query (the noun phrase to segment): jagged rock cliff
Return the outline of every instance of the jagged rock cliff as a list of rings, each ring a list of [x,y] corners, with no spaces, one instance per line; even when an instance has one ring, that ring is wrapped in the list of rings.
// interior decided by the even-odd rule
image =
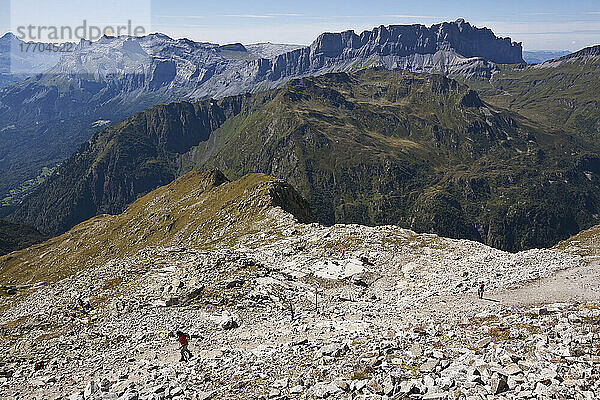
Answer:
[[[460,75],[467,79],[480,78],[489,78],[497,69],[494,63],[505,64],[523,63],[521,44],[512,42],[510,38],[498,38],[488,28],[477,28],[460,19],[454,22],[435,24],[428,28],[423,25],[398,25],[382,26],[363,32],[359,35],[350,30],[339,33],[322,33],[310,46],[279,55],[272,59],[260,59],[252,61],[238,73],[246,77],[245,82],[227,78],[227,83],[233,83],[233,87],[223,85],[218,77],[211,78],[211,84],[196,89],[192,95],[196,97],[231,95],[239,92],[241,84],[244,91],[253,91],[257,88],[275,87],[290,78],[336,71],[350,71],[365,67],[380,67],[421,72],[435,72]]]

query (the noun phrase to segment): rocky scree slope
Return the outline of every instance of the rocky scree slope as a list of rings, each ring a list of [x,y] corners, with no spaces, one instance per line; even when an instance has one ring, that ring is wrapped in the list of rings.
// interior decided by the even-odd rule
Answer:
[[[162,34],[154,34],[139,38],[121,37],[105,37],[94,43],[82,41],[73,53],[67,53],[58,64],[45,73],[0,89],[0,197],[21,183],[38,175],[43,167],[53,167],[65,159],[104,124],[117,122],[153,105],[185,99],[219,98],[249,92],[255,92],[282,86],[290,79],[334,71],[352,71],[365,67],[379,66],[383,68],[446,73],[470,78],[489,77],[497,68],[495,63],[522,63],[521,46],[506,38],[498,38],[488,29],[480,29],[460,20],[455,22],[432,25],[382,26],[358,35],[351,31],[322,34],[309,46],[279,54],[284,48],[266,44],[246,47],[240,44],[222,46],[183,39],[176,40]]]
[[[598,393],[598,350],[593,337],[597,334],[598,304],[555,304],[532,307],[507,306],[490,300],[476,300],[475,291],[480,281],[487,284],[486,298],[493,300],[496,293],[563,270],[581,266],[581,257],[550,250],[533,250],[511,254],[474,242],[420,234],[393,226],[323,225],[299,223],[293,215],[269,204],[278,196],[263,195],[280,182],[263,176],[250,175],[237,182],[218,184],[224,177],[215,172],[189,175],[133,204],[123,216],[112,216],[112,226],[144,236],[156,229],[148,241],[128,254],[114,252],[112,258],[87,257],[85,248],[117,248],[124,240],[118,235],[82,242],[76,251],[81,258],[62,260],[66,273],[50,283],[35,269],[58,266],[41,262],[31,271],[28,285],[13,284],[16,294],[0,297],[0,395],[7,398],[136,399],[348,399],[363,395],[378,399],[515,399],[558,398],[593,399]],[[170,333],[178,328],[190,333],[194,359],[181,364],[175,339]],[[174,235],[164,219],[173,208],[173,216],[195,216],[190,225],[173,223]],[[1,283],[23,282],[14,269],[2,267]],[[284,200],[283,205],[297,204],[295,213],[301,216],[306,208],[293,192],[285,190],[294,201]],[[49,248],[35,247],[26,250],[33,260],[42,259]],[[91,230],[92,220],[73,229],[62,241],[67,242],[81,230]],[[46,367],[34,373],[33,363],[44,360]],[[221,210],[217,219],[204,210]],[[193,194],[193,186],[210,187]]]
[[[399,224],[420,232],[434,232],[445,236],[474,239],[510,251],[535,247],[547,247],[597,223],[599,157],[588,145],[570,134],[538,130],[517,115],[488,106],[469,88],[443,76],[371,69],[350,74],[338,73],[292,81],[282,89],[190,104],[185,102],[156,107],[98,133],[16,210],[12,217],[50,233],[62,233],[75,224],[100,213],[118,213],[138,197],[193,168],[218,168],[232,179],[250,172],[261,172],[281,178],[293,184],[308,201],[321,223]]]

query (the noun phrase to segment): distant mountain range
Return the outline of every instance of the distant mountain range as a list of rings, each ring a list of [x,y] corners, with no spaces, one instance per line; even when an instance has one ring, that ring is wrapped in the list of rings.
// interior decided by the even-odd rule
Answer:
[[[48,70],[57,64],[62,54],[57,51],[46,51],[47,44],[39,45],[35,46],[19,39],[13,34],[9,32],[0,38],[0,87],[10,83],[25,79]],[[69,48],[74,47],[72,43]]]
[[[568,51],[564,51],[542,50],[534,50],[532,51],[523,51],[523,57],[525,62],[529,64],[533,64],[542,63],[542,62],[561,57],[571,53]]]
[[[98,128],[121,120],[153,105],[182,99],[193,100],[211,97],[216,98],[279,87],[294,78],[338,71],[352,71],[366,67],[376,67],[423,72],[438,72],[470,79],[489,79],[498,68],[497,63],[522,63],[521,45],[495,36],[489,29],[473,27],[463,20],[426,27],[422,25],[382,26],[358,35],[351,31],[321,34],[311,46],[298,48],[278,45],[264,44],[245,47],[239,44],[221,46],[208,43],[199,43],[184,39],[175,40],[159,33],[140,38],[120,37],[105,37],[94,43],[81,42],[74,53],[68,53],[48,72],[0,88],[0,201],[12,189],[39,175],[44,167],[53,167],[65,159]],[[22,196],[12,194],[10,202],[18,202]]]
[[[157,106],[95,134],[47,181],[21,204],[12,217],[39,227],[42,231],[56,235],[97,214],[122,212],[132,201],[194,168],[223,170],[230,179],[252,172],[262,172],[288,180],[308,200],[318,220],[323,223],[399,224],[421,232],[434,232],[445,236],[475,239],[508,251],[550,245],[598,222],[600,211],[600,156],[597,150],[575,135],[538,129],[519,115],[483,104],[476,92],[445,76],[369,69],[350,74],[337,73],[292,81],[281,89],[192,103],[181,102]]]

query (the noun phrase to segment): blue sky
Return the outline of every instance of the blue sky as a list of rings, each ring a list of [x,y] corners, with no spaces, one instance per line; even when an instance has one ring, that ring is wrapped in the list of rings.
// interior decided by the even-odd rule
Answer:
[[[24,24],[77,26],[84,19],[94,24],[121,23],[129,19],[142,25],[151,31],[160,31],[175,37],[187,37],[194,40],[221,43],[239,42],[248,43],[267,41],[285,43],[309,44],[320,32],[353,29],[358,32],[380,25],[421,23],[426,25],[463,18],[475,25],[489,27],[499,36],[510,36],[513,40],[523,42],[525,49],[562,49],[575,50],[594,44],[600,44],[600,0],[496,0],[474,0],[452,1],[432,0],[396,1],[318,1],[314,0],[292,1],[283,0],[253,1],[222,1],[106,0],[101,2],[84,0],[64,0],[45,4],[35,0],[0,0],[3,12],[0,16],[0,26],[4,32]]]

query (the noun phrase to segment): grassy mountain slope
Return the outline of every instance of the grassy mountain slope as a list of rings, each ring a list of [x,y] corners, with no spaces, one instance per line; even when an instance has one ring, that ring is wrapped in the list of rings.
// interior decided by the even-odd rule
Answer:
[[[177,103],[153,108],[100,133],[61,166],[58,173],[23,203],[12,218],[29,222],[47,232],[60,233],[79,222],[99,213],[118,213],[139,196],[192,168],[219,168],[231,179],[254,171],[280,177],[294,185],[309,202],[318,220],[324,223],[398,224],[422,232],[434,232],[444,236],[474,239],[508,251],[551,245],[597,223],[600,212],[600,157],[574,135],[535,128],[519,115],[485,105],[474,91],[445,76],[376,70],[364,70],[351,74],[340,73],[296,80],[278,90],[193,104]]]
[[[62,235],[20,251],[0,258],[0,278],[4,283],[15,279],[18,284],[30,281],[56,281],[92,263],[100,263],[116,257],[126,256],[148,246],[179,246],[201,248],[210,246],[216,243],[232,243],[241,235],[261,232],[266,226],[264,221],[269,210],[277,205],[292,214],[301,222],[312,222],[313,216],[307,203],[291,186],[280,180],[261,174],[251,174],[231,183],[218,171],[192,171],[171,183],[155,190],[131,204],[121,215],[101,215],[84,222]]]
[[[0,255],[6,254],[32,245],[40,242],[48,238],[32,227],[26,225],[15,223],[0,219]]]
[[[486,83],[482,92],[484,99],[496,105],[513,110],[552,129],[564,129],[597,143],[600,138],[600,70],[600,46],[594,46],[555,60],[533,66],[504,66],[503,71],[494,75],[490,83],[491,87]]]
[[[248,96],[238,96],[219,101],[205,101],[194,104],[186,103],[175,103],[153,107],[122,122],[98,132],[87,142],[45,182],[15,212],[13,219],[27,221],[50,234],[63,233],[80,222],[102,213],[116,214],[121,212],[138,197],[172,181],[182,174],[182,157],[199,143],[208,139],[212,131],[230,116],[242,111],[246,105]],[[260,102],[261,96],[250,99]]]
[[[0,89],[0,121],[2,133],[0,140],[0,195],[7,194],[10,189],[15,189],[23,182],[34,177],[45,167],[54,167],[69,157],[78,146],[89,138],[103,121],[119,121],[157,103],[163,102],[164,94],[159,91],[137,95],[134,100],[124,104],[121,100],[119,91],[112,85],[102,85],[87,79],[84,75],[75,80],[72,76],[62,76],[50,74],[24,80],[4,87]],[[136,92],[132,89],[132,98]]]
[[[326,223],[349,222],[368,224],[397,223],[420,232],[433,232],[446,236],[476,239],[496,247],[510,250],[551,245],[559,239],[594,223],[599,198],[594,191],[598,184],[598,159],[596,154],[590,154],[570,136],[536,130],[513,114],[485,108],[475,93],[442,76],[367,70],[352,75],[336,74],[293,82],[257,113],[235,116],[216,131],[209,156],[198,158],[199,165],[221,168],[234,176],[256,170],[282,177],[300,189],[311,204],[318,219]],[[586,176],[582,170],[594,170]]]

